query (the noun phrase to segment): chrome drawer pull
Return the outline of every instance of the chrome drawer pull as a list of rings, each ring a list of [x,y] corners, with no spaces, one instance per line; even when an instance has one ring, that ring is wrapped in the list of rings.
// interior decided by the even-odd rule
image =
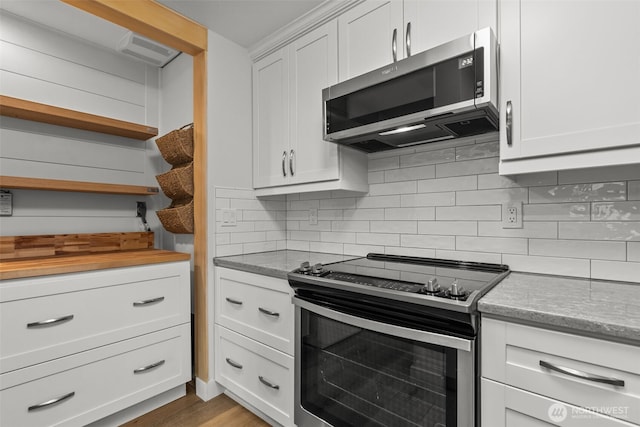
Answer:
[[[280,314],[277,312],[271,311],[261,307],[258,307],[259,311],[267,315],[275,317],[279,317]]]
[[[69,399],[75,395],[75,392],[71,392],[67,394],[57,398],[55,398],[45,402],[28,407],[28,412],[29,412],[41,409],[48,407],[61,403],[66,400]]]
[[[161,295],[161,297],[154,298],[146,300],[142,300],[133,302],[133,307],[143,306],[159,302],[164,301],[165,297]]]
[[[226,358],[226,362],[233,367],[239,369],[243,369],[243,365],[240,364],[236,362],[229,358]]]
[[[259,380],[264,384],[269,387],[276,390],[279,390],[279,385],[271,383],[271,382],[266,379],[262,376],[259,376]]]
[[[146,372],[150,370],[161,366],[165,364],[165,360],[162,360],[155,363],[139,368],[135,369],[133,372],[134,374],[138,374]]]
[[[226,300],[227,301],[232,304],[239,305],[243,305],[243,302],[238,300],[237,300],[227,297]]]
[[[27,324],[27,328],[35,328],[51,326],[72,320],[74,317],[74,315],[67,315],[57,318],[49,319],[47,320],[29,323]]]
[[[563,374],[587,380],[589,381],[607,384],[614,386],[624,387],[625,383],[624,380],[596,375],[566,367],[554,365],[546,361],[540,360],[539,364],[543,367]]]

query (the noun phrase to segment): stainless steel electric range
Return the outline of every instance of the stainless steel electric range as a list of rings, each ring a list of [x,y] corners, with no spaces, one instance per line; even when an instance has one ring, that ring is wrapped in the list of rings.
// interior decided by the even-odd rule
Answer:
[[[371,253],[365,257],[325,265],[304,263],[288,275],[289,282],[295,292],[296,318],[296,393],[295,423],[299,426],[378,426],[473,427],[477,421],[478,360],[477,355],[478,318],[476,308],[478,299],[510,273],[506,265],[376,254]]]

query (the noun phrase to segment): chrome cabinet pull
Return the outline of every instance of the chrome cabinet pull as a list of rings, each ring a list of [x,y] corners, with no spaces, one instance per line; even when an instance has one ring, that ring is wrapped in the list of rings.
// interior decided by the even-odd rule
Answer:
[[[133,372],[135,374],[140,374],[161,366],[165,364],[165,360],[161,360],[159,361],[154,363],[140,368],[135,369]]]
[[[512,103],[511,101],[507,101],[506,106],[506,115],[505,119],[506,123],[506,130],[507,144],[508,146],[512,146],[513,141],[512,140],[512,131],[513,133],[512,127],[513,123],[512,118]]]
[[[236,362],[229,358],[226,358],[226,362],[233,367],[239,369],[243,369],[243,365],[240,365],[242,364]]]
[[[159,297],[146,300],[134,301],[133,304],[134,307],[143,306],[163,301],[166,298],[163,296]]]
[[[27,324],[27,328],[38,328],[43,327],[52,326],[68,321],[72,320],[74,317],[74,315],[67,315],[58,318],[48,319],[46,320],[29,323]]]
[[[243,305],[243,302],[238,300],[233,299],[228,297],[226,297],[226,301],[227,301],[232,304],[239,305]]]
[[[405,41],[406,47],[407,57],[411,57],[411,22],[408,22],[407,25],[406,30]]]
[[[392,54],[393,62],[396,62],[397,60],[397,29],[395,29],[393,30],[392,41]]]
[[[75,395],[75,392],[71,392],[69,393],[64,395],[57,398],[54,398],[45,402],[28,407],[28,412],[46,408],[63,402],[69,399]]]
[[[271,382],[263,377],[264,376],[259,376],[259,380],[264,384],[269,387],[276,390],[279,390],[280,386]]]
[[[289,167],[291,176],[294,176],[294,164],[295,152],[292,148],[290,151],[289,163]]]
[[[287,154],[286,151],[283,151],[282,162],[282,172],[284,177],[288,176],[287,175],[286,166],[285,166]]]
[[[279,317],[280,314],[277,312],[271,311],[261,307],[258,307],[259,311],[267,315],[275,317]]]
[[[583,379],[594,382],[602,383],[614,386],[624,387],[625,383],[624,380],[622,380],[615,378],[606,377],[588,373],[570,368],[556,365],[550,363],[540,359],[539,365],[550,370],[558,372],[567,375]]]

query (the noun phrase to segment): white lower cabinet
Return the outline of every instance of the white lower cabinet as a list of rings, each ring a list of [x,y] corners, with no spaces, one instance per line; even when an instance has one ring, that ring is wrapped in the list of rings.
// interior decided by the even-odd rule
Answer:
[[[294,307],[291,301],[291,291],[287,280],[225,268],[216,267],[215,272],[215,348],[215,380],[222,385],[231,393],[240,398],[283,426],[293,426],[294,390]]]
[[[0,281],[0,426],[84,426],[184,384],[191,379],[190,278],[188,261]]]
[[[640,347],[492,319],[482,318],[481,361],[482,389],[481,393],[482,423],[484,427],[513,427],[547,425],[574,426],[640,425]]]

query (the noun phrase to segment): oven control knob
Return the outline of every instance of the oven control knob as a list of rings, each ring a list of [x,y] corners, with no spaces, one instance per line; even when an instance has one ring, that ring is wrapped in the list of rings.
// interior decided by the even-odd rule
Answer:
[[[306,274],[310,272],[311,270],[310,263],[307,261],[300,263],[299,271],[304,274]]]
[[[318,263],[311,267],[311,273],[315,275],[319,275],[323,272],[323,268],[322,264]]]
[[[451,285],[450,289],[449,290],[449,294],[453,297],[461,297],[465,296],[466,293],[463,287],[458,285],[457,280],[454,280]]]
[[[423,292],[430,294],[434,294],[440,291],[440,286],[437,281],[437,278],[432,278],[425,284],[423,288]]]

